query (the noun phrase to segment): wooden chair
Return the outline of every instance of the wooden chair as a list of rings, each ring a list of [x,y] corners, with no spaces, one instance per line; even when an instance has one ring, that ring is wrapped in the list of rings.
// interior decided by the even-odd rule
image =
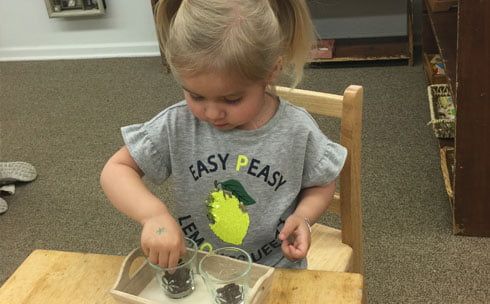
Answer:
[[[310,113],[324,116],[340,118],[340,142],[348,151],[348,155],[339,179],[339,193],[335,193],[334,198],[328,210],[339,214],[341,222],[341,230],[333,228],[317,223],[312,226],[312,242],[307,256],[308,262],[308,269],[317,270],[352,272],[363,274],[363,252],[362,219],[360,192],[360,160],[362,117],[363,87],[352,85],[345,90],[343,95],[338,95],[281,87],[276,87],[276,93],[283,98],[294,104],[304,108]]]

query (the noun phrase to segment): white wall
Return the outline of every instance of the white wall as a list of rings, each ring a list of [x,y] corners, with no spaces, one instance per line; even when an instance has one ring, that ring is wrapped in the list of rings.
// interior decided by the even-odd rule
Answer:
[[[106,14],[102,16],[79,19],[67,18],[49,18],[47,12],[44,0],[0,0],[0,61],[86,58],[159,56],[158,45],[149,0],[106,0],[107,6]]]
[[[106,0],[108,10],[104,16],[79,19],[48,18],[44,0],[0,0],[0,61],[87,58],[159,56],[158,45],[155,33],[151,10],[150,0]],[[414,29],[416,36],[416,42],[420,40],[420,14],[421,0],[415,0],[415,20]],[[331,6],[342,2],[332,1]],[[375,11],[379,9],[379,5]]]

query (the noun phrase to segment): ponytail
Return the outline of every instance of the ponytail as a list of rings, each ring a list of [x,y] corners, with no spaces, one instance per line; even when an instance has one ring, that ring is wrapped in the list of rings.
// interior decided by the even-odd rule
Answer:
[[[287,66],[292,70],[293,78],[293,87],[297,85],[301,80],[303,73],[303,69],[305,64],[309,58],[310,51],[315,42],[315,32],[307,4],[304,0],[270,0],[270,4],[276,15],[283,35],[284,60]]]
[[[154,16],[157,35],[158,40],[160,49],[163,55],[168,39],[169,31],[172,22],[183,0],[159,0],[156,4],[154,10]]]

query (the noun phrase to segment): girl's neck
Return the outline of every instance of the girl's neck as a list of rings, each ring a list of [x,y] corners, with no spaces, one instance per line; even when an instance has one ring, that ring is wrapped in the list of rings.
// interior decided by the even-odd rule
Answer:
[[[274,116],[279,106],[279,101],[277,97],[268,92],[265,92],[264,97],[264,104],[262,110],[256,118],[252,123],[252,128],[254,129],[258,129],[267,124]]]

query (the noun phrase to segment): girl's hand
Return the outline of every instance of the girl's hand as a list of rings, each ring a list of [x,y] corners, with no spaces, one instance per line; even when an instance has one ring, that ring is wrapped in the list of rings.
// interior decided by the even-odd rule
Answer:
[[[305,258],[311,243],[311,238],[310,231],[306,223],[304,218],[294,214],[291,214],[287,219],[279,235],[279,238],[282,242],[281,248],[283,253],[285,257],[292,261],[294,261]]]
[[[141,238],[141,247],[150,262],[163,268],[169,268],[177,266],[179,259],[186,251],[185,243],[183,238],[183,234],[180,227],[171,215],[167,213],[165,213],[147,219],[143,222],[143,226]]]

